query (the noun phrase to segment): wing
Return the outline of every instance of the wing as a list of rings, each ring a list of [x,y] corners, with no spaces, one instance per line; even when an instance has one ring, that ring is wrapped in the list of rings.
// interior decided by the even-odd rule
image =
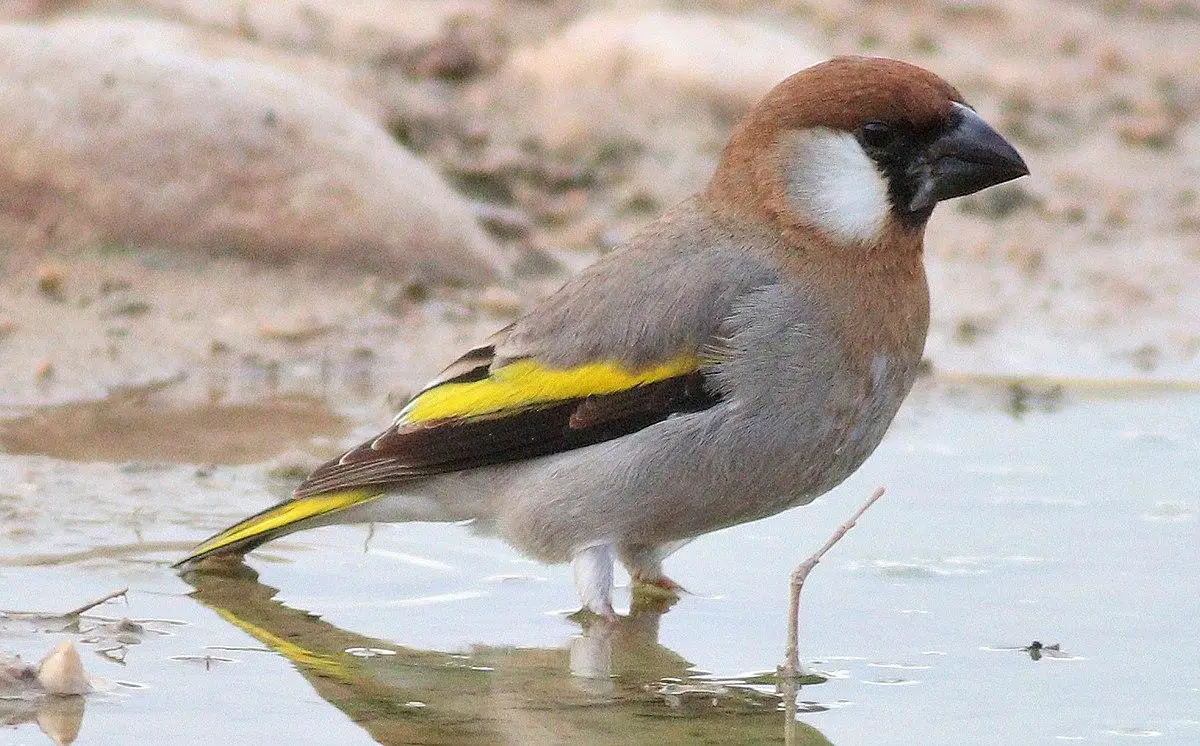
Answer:
[[[632,370],[613,362],[593,363],[572,368],[550,368],[527,357],[495,366],[494,349],[490,346],[469,351],[409,402],[386,431],[317,469],[295,492],[292,498],[245,519],[206,540],[175,566],[191,566],[209,556],[243,554],[268,541],[303,528],[327,522],[337,514],[380,497],[393,487],[422,477],[554,453],[598,443],[645,428],[676,413],[697,411],[713,406],[720,398],[708,388],[696,357],[684,356],[652,367]]]
[[[486,346],[468,352],[407,404],[391,428],[316,470],[295,492],[296,498],[365,487],[388,487],[416,478],[550,454],[594,444],[634,432],[675,414],[703,410],[715,404],[719,397],[706,386],[698,358],[687,354],[651,367],[631,370],[617,363],[601,362],[556,370],[527,357],[495,366],[494,347]]]
[[[493,337],[493,343],[468,352],[413,398],[385,432],[317,469],[296,491],[293,498],[246,519],[205,541],[179,565],[189,565],[209,555],[237,554],[301,528],[335,522],[341,512],[379,497],[392,487],[422,477],[556,453],[598,443],[638,431],[675,414],[714,407],[721,396],[701,368],[701,358],[720,346],[721,325],[742,295],[778,281],[777,268],[758,252],[747,252],[700,201],[686,201],[619,251],[613,252],[537,305],[534,311]]]
[[[682,204],[627,245],[581,273],[519,321],[495,335],[490,344],[468,352],[408,403],[389,430],[318,469],[296,492],[297,497],[371,486],[386,486],[419,477],[544,455],[602,442],[642,429],[674,414],[711,408],[720,398],[701,372],[701,358],[720,344],[720,328],[740,296],[778,281],[778,267],[736,243],[701,203],[693,200]]]

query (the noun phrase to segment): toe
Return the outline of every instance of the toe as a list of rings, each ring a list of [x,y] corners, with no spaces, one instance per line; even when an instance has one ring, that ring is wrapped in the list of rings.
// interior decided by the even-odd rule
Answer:
[[[662,575],[650,577],[644,576],[635,576],[633,579],[634,584],[644,586],[678,596],[687,593],[686,589],[671,579]]]

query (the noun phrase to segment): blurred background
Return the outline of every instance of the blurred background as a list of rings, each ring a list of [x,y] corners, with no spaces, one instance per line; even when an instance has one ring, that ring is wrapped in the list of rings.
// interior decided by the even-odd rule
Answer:
[[[835,637],[881,612],[858,607],[813,622],[823,650],[852,650],[848,659],[918,667],[908,657],[941,648],[929,640],[959,634],[966,611],[1008,621],[1029,613],[1029,587],[985,614],[971,593],[995,600],[994,588],[971,584],[976,576],[1013,580],[1029,557],[1052,586],[1079,580],[1055,618],[1095,621],[1098,591],[1156,587],[1163,593],[1132,606],[1164,622],[1093,630],[1140,649],[1156,635],[1193,640],[1174,662],[1161,714],[1115,707],[1083,672],[1071,683],[1080,709],[1060,730],[1015,730],[1036,741],[1145,733],[1200,740],[1200,652],[1174,604],[1198,594],[1193,574],[1166,580],[1162,568],[1196,568],[1197,422],[1200,415],[1200,4],[1187,0],[777,0],[776,2],[564,2],[555,0],[4,0],[0,2],[0,609],[70,608],[119,587],[163,635],[184,622],[171,650],[182,662],[230,635],[248,635],[306,671],[302,657],[243,626],[220,589],[198,592],[204,607],[167,567],[190,543],[282,497],[308,469],[383,426],[409,393],[459,354],[707,181],[736,118],[773,84],[799,69],[840,53],[892,56],[932,69],[955,85],[1026,157],[1032,176],[940,207],[930,221],[926,249],[934,315],[926,353],[930,372],[879,453],[833,504],[721,536],[679,554],[683,579],[721,577],[752,542],[791,562],[812,550],[869,486],[885,481],[914,501],[882,521],[890,530],[838,567],[827,593],[842,601],[854,587],[896,613],[942,607],[941,623],[907,638],[853,632],[853,642]],[[330,529],[300,536],[261,566],[290,605],[321,613],[372,639],[461,654],[475,644],[558,648],[578,629],[545,610],[571,604],[565,569],[531,569],[504,547],[450,528],[385,529],[374,556],[357,529]],[[700,669],[724,674],[771,668],[781,647],[784,566],[754,563],[721,601],[685,599],[671,647],[684,657],[631,677],[638,686]],[[221,697],[229,681],[163,667],[164,651],[143,658],[129,689],[159,680],[157,698],[109,688],[91,725],[92,743],[178,728],[178,743],[194,741],[212,712],[242,712],[224,725],[232,735],[262,716]],[[835,740],[881,742],[889,706],[921,713],[923,743],[953,742],[965,725],[930,714],[968,708],[962,682],[977,684],[979,700],[1014,695],[969,654],[940,691],[928,686],[918,705],[867,687],[823,697]],[[603,741],[594,722],[420,736],[425,742],[555,742],[561,725],[585,742]],[[0,647],[34,658],[85,629],[5,623],[0,615]],[[396,612],[354,600],[406,595],[404,572],[429,572],[413,606],[438,608],[444,616],[400,624]],[[1035,629],[966,634],[963,650],[1027,647]],[[1016,699],[982,717],[966,732],[1008,732],[1031,712]],[[260,677],[290,663],[243,667],[244,684],[311,712]],[[1113,542],[1145,559],[1148,545],[1166,552],[1136,571],[1114,559]],[[298,743],[310,737],[303,714],[278,714]],[[748,631],[743,655],[723,649],[730,628]],[[961,532],[948,538],[940,509],[963,512]],[[185,702],[179,682],[205,694],[206,709]],[[1107,693],[1126,704],[1153,683]],[[990,495],[988,523],[966,493]],[[1074,525],[1083,545],[1066,547],[1060,529]],[[418,737],[407,731],[372,731],[382,741]],[[515,578],[524,590],[507,593],[494,578]],[[381,714],[345,706],[355,723]],[[129,710],[152,714],[131,731]],[[1096,584],[1097,562],[1115,585]],[[769,602],[754,595],[769,580]]]
[[[1200,11],[1194,2],[943,0],[921,2],[620,3],[350,0],[74,2],[9,0],[1,6],[0,87],[0,239],[4,246],[0,394],[4,405],[95,398],[114,388],[167,379],[221,352],[280,365],[315,350],[343,369],[365,348],[402,390],[454,355],[444,346],[428,362],[405,359],[414,340],[405,324],[426,316],[420,336],[469,338],[505,323],[541,294],[706,183],[732,124],[747,105],[789,73],[838,53],[895,56],[929,67],[951,82],[1027,156],[1032,177],[939,209],[928,239],[934,320],[928,354],[936,370],[1173,377],[1195,369],[1200,344],[1200,123]]]

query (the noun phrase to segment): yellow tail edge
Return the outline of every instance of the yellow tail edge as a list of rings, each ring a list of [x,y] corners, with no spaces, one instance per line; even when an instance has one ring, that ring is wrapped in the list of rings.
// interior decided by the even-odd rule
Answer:
[[[247,518],[207,539],[196,547],[189,556],[174,564],[175,569],[192,565],[210,556],[221,555],[244,554],[265,543],[285,534],[304,528],[301,524],[316,518],[347,509],[383,495],[383,490],[372,488],[357,488],[313,495],[285,501]]]
[[[219,607],[214,607],[215,611],[224,619],[285,657],[297,665],[344,683],[354,684],[351,670],[347,664],[332,656],[312,651],[272,633],[261,627],[243,619],[233,612]]]

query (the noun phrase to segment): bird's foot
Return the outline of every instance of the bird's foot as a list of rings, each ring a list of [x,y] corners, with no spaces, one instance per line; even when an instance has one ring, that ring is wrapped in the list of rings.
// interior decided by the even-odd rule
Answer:
[[[586,627],[598,622],[602,622],[611,623],[616,622],[621,618],[610,605],[599,609],[594,609],[585,605],[578,610],[568,615],[567,618]]]
[[[652,577],[635,575],[632,579],[632,590],[631,614],[636,613],[650,612],[659,614],[664,613],[679,600],[682,594],[687,592],[684,588],[671,579],[661,575]]]
[[[654,598],[670,598],[677,599],[688,592],[682,585],[663,575],[654,576],[634,575],[632,579],[633,588],[635,593],[641,593]]]

